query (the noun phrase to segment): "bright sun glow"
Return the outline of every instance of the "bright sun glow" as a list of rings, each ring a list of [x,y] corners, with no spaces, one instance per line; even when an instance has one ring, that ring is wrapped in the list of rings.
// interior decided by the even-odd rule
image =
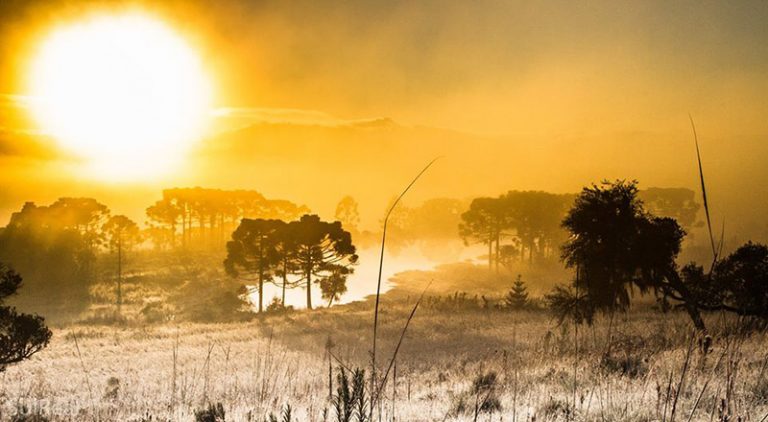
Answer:
[[[40,125],[67,149],[87,160],[92,175],[113,180],[131,180],[151,178],[170,171],[183,155],[193,141],[201,136],[209,111],[210,85],[200,59],[182,38],[158,20],[138,14],[103,16],[65,27],[53,32],[41,46],[33,62],[30,75],[30,89],[34,103],[33,112]]]

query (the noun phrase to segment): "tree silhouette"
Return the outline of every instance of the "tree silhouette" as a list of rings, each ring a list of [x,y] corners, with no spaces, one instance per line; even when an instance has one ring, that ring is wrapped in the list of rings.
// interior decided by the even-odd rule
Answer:
[[[133,248],[140,240],[140,232],[137,224],[124,215],[116,215],[111,217],[105,224],[103,230],[106,236],[109,248],[112,252],[117,254],[117,277],[116,302],[119,311],[123,301],[122,294],[122,279],[123,257],[125,252]]]
[[[344,227],[351,232],[357,232],[360,222],[360,218],[357,201],[351,196],[345,196],[338,202],[335,212],[335,219],[341,222]]]
[[[518,275],[515,281],[505,297],[504,300],[506,306],[512,309],[521,309],[525,307],[528,303],[528,295],[527,288],[520,275]]]
[[[31,202],[25,203],[21,210],[13,213],[7,226],[0,231],[0,260],[12,266],[23,276],[28,287],[20,298],[30,309],[50,311],[52,307],[61,307],[68,311],[76,311],[87,303],[89,286],[93,279],[95,261],[104,239],[102,227],[109,213],[107,207],[91,198],[62,198],[48,206],[39,206]]]
[[[227,256],[224,262],[226,272],[231,276],[244,278],[257,282],[259,296],[258,311],[263,312],[264,284],[273,280],[274,275],[279,259],[277,248],[277,241],[280,231],[284,230],[286,223],[280,220],[254,219],[243,219],[238,227],[232,234],[232,240],[227,243]]]
[[[527,251],[529,263],[533,263],[536,257],[547,258],[554,254],[560,242],[565,240],[564,232],[560,224],[566,213],[568,206],[573,200],[573,195],[561,195],[538,191],[511,191],[500,198],[507,215],[508,228],[514,229],[515,236],[519,242],[521,260],[525,258]]]
[[[146,209],[147,216],[153,228],[165,228],[167,232],[155,230],[155,246],[160,247],[166,243],[175,244],[177,231],[180,231],[181,245],[183,249],[217,249],[227,240],[228,234],[235,230],[243,218],[279,219],[286,220],[294,219],[309,211],[307,207],[286,200],[268,199],[258,192],[251,190],[226,190],[195,187],[193,188],[177,188],[164,190],[162,199]]]
[[[744,317],[758,318],[764,322],[768,321],[768,246],[749,242],[740,247],[727,257],[716,264],[710,273],[705,273],[703,267],[692,263],[682,269],[682,278],[687,287],[694,293],[701,308],[707,310],[720,310],[732,312]]]
[[[731,310],[741,315],[752,316],[768,319],[768,246],[761,244],[756,244],[749,242],[739,248],[716,266],[715,270],[716,274],[714,278],[719,286],[724,292],[723,305],[732,308]]]
[[[356,249],[352,242],[350,233],[344,230],[341,223],[337,221],[332,223],[324,222],[316,215],[303,215],[300,220],[289,223],[290,229],[295,237],[295,251],[294,260],[296,264],[295,271],[301,277],[299,281],[305,283],[307,298],[307,308],[312,310],[311,289],[313,281],[331,289],[323,292],[330,295],[329,299],[338,294],[341,290],[340,286],[345,286],[347,276],[352,273],[353,267],[357,262]],[[329,278],[336,278],[331,280],[325,280]]]
[[[326,300],[328,300],[328,307],[331,307],[334,301],[339,299],[347,291],[346,280],[347,276],[351,273],[351,269],[344,267],[339,267],[328,276],[319,280],[319,284],[321,291],[321,297]]]
[[[147,216],[150,222],[150,226],[156,229],[153,241],[156,247],[161,248],[166,247],[173,248],[176,243],[176,234],[177,226],[181,217],[182,211],[178,206],[165,197],[146,209]]]
[[[475,198],[470,205],[470,209],[461,215],[461,222],[459,226],[459,234],[466,243],[475,242],[484,244],[488,246],[488,263],[489,269],[493,269],[495,261],[497,273],[499,268],[500,240],[504,230],[508,229],[510,225],[510,217],[501,200],[497,198]],[[493,248],[494,242],[496,246],[496,252],[494,257]]]
[[[654,217],[646,213],[638,196],[637,182],[618,181],[613,183],[605,182],[599,186],[595,185],[583,189],[562,223],[572,236],[564,246],[562,256],[567,266],[576,269],[575,289],[586,296],[594,310],[610,312],[627,309],[630,301],[629,293],[632,286],[636,286],[642,291],[651,291],[664,297],[671,297],[682,302],[697,328],[703,329],[704,325],[694,296],[681,279],[677,271],[675,260],[680,250],[680,245],[685,233],[674,219]]]
[[[92,267],[97,249],[102,246],[104,241],[103,226],[109,217],[110,212],[106,205],[100,203],[96,200],[92,198],[77,198],[65,197],[59,199],[48,207],[49,212],[52,218],[56,219],[58,224],[65,228],[74,229],[80,233],[85,243],[88,254],[88,259],[86,262],[88,275],[92,277]]]
[[[276,273],[281,279],[281,303],[284,308],[286,305],[286,289],[296,287],[297,283],[289,281],[288,276],[296,271],[296,266],[295,259],[297,251],[296,242],[295,227],[285,223],[282,227],[274,233],[274,241],[277,265],[276,263]]]
[[[654,215],[658,216],[674,218],[681,226],[684,230],[689,231],[694,228],[702,226],[703,222],[697,220],[699,211],[701,207],[695,200],[695,192],[689,189],[683,188],[660,188],[652,187],[638,192],[639,199],[643,201],[644,208]]]
[[[21,286],[23,278],[0,262],[0,372],[4,371],[9,365],[23,361],[44,348],[48,343],[53,333],[45,326],[43,318],[39,316],[19,313],[12,307],[4,306],[5,299],[14,294]]]

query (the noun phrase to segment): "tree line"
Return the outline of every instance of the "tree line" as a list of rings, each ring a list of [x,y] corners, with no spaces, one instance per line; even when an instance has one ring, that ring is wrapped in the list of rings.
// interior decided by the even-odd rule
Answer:
[[[290,201],[277,199],[268,199],[258,192],[251,190],[230,190],[196,188],[167,189],[163,191],[162,198],[146,209],[148,224],[154,246],[163,249],[172,249],[176,247],[189,248],[203,248],[216,249],[224,242],[243,218],[267,218],[291,220],[310,211],[306,206],[296,204]]]
[[[469,209],[462,213],[458,226],[460,237],[468,244],[481,244],[486,246],[488,266],[498,272],[500,266],[510,266],[514,261],[532,264],[545,261],[555,261],[559,256],[560,247],[568,238],[568,233],[561,224],[577,196],[573,194],[557,194],[540,191],[510,191],[497,197],[481,197],[473,199],[469,205]],[[697,227],[701,224],[697,219],[700,206],[695,200],[694,191],[684,188],[650,188],[636,193],[638,198],[648,209],[659,215],[675,218],[686,229]]]
[[[488,250],[488,266],[498,272],[499,266],[516,259],[520,261],[528,260],[531,264],[538,259],[546,259],[553,256],[564,238],[564,233],[560,228],[560,222],[569,204],[573,199],[573,195],[552,193],[537,191],[511,191],[495,198],[489,197],[476,198],[472,201],[468,210],[462,214],[459,226],[459,234],[466,243],[478,243],[486,245]]]
[[[307,208],[289,201],[268,199],[256,191],[185,188],[163,190],[163,198],[147,209],[148,224],[145,229],[125,215],[113,215],[106,205],[92,198],[63,197],[48,205],[40,205],[30,202],[25,203],[19,211],[13,213],[8,224],[0,230],[0,262],[6,263],[23,275],[28,287],[25,292],[32,308],[48,310],[76,311],[88,305],[90,287],[99,277],[115,278],[115,304],[122,305],[121,285],[125,256],[135,250],[138,245],[147,244],[159,251],[188,250],[220,251],[230,234],[244,217],[294,219],[307,212]],[[101,255],[115,255],[115,265],[109,265],[108,274],[100,273],[97,264]]]
[[[89,288],[96,279],[115,281],[115,302],[119,307],[123,302],[122,285],[126,256],[133,257],[138,246],[166,252],[193,251],[213,256],[224,251],[227,241],[238,241],[231,237],[243,220],[280,220],[287,226],[309,212],[307,207],[284,200],[268,199],[256,191],[194,188],[165,189],[160,199],[146,209],[147,223],[143,229],[127,216],[113,215],[107,206],[92,198],[62,198],[46,206],[27,203],[11,216],[9,224],[0,230],[0,260],[11,265],[24,276],[29,286],[25,294],[39,310],[67,304],[73,308],[84,307],[89,301]],[[390,220],[392,247],[403,246],[419,242],[430,250],[457,238],[455,228],[467,243],[480,243],[488,246],[488,263],[490,267],[508,266],[515,262],[536,263],[555,260],[560,246],[569,235],[559,224],[576,195],[529,191],[512,191],[495,198],[477,198],[472,201],[448,198],[434,198],[416,206],[404,206],[397,209]],[[685,226],[695,226],[698,208],[691,190],[651,188],[638,193],[647,208],[678,219]],[[340,276],[330,277],[301,273],[286,261],[281,275],[269,265],[262,279],[273,284],[279,279],[286,289],[307,285],[306,279],[323,280],[325,300],[336,301],[343,290]],[[358,244],[372,244],[379,238],[375,233],[359,230],[360,218],[357,202],[351,197],[345,197],[338,204],[335,217]],[[111,255],[109,260],[97,259],[102,255]]]

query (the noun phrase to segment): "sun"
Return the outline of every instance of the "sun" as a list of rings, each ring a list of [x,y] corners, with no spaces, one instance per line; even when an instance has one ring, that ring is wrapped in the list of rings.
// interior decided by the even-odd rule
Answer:
[[[150,179],[172,171],[190,147],[203,134],[210,112],[211,84],[199,55],[182,37],[161,21],[142,14],[129,14],[95,17],[54,30],[45,39],[34,56],[29,74],[29,87],[33,114],[44,132],[49,134],[71,153],[84,159],[87,164],[88,172],[100,178],[115,180]]]

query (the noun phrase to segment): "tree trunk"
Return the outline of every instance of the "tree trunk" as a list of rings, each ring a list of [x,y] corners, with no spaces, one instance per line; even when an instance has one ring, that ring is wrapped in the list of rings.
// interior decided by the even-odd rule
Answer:
[[[531,238],[529,246],[529,266],[532,266],[533,262],[533,258],[535,245],[535,240],[532,238]]]
[[[182,219],[181,223],[182,227],[181,240],[181,244],[182,248],[186,248],[186,234],[187,230],[186,225],[186,212],[182,210],[182,216],[181,214]]]
[[[118,240],[118,268],[117,291],[117,302],[118,312],[120,312],[122,303],[122,293],[121,289],[122,275],[122,240],[120,237]]]
[[[259,279],[259,284],[258,288],[259,292],[259,297],[258,312],[262,314],[263,308],[263,281],[261,275]]]
[[[500,250],[500,233],[496,234],[495,244],[496,242],[495,251],[495,270],[497,276],[499,273]]]
[[[681,280],[679,274],[673,270],[668,274],[667,279],[671,288],[679,293],[680,296],[683,300],[683,304],[697,330],[706,332],[706,327],[702,317],[697,303],[692,299],[692,295],[687,287]]]
[[[311,292],[311,269],[308,269],[306,274],[307,282],[306,293],[307,291],[307,309],[310,310],[312,309]]]
[[[488,246],[488,261],[489,271],[493,271],[493,256],[492,251],[493,241],[493,237],[492,233],[489,233]]]
[[[259,297],[258,312],[262,314],[263,308],[263,292],[264,266],[263,264],[264,258],[262,253],[259,260],[259,278],[258,280],[259,284],[258,288],[259,292]]]
[[[282,300],[281,302],[283,307],[287,306],[286,305],[285,300],[286,293],[287,275],[287,263],[285,259],[283,261],[283,272],[282,277],[283,281],[282,286]]]

